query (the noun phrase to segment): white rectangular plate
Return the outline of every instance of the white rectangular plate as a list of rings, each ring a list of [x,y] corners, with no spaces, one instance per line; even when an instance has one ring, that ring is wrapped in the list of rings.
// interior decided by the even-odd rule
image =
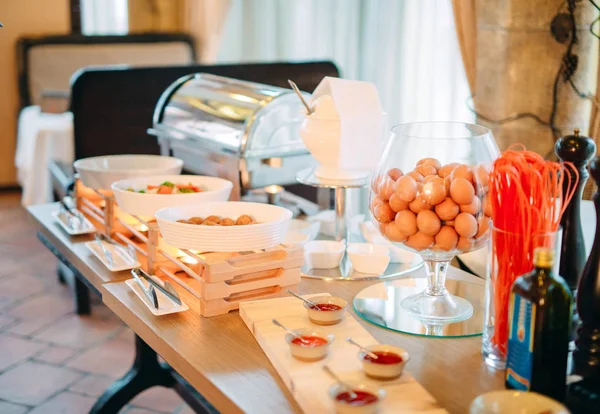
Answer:
[[[96,232],[96,229],[92,223],[86,218],[82,214],[83,222],[81,227],[77,229],[72,228],[69,224],[67,214],[59,211],[54,211],[52,215],[62,228],[70,235],[76,235],[91,234]]]
[[[140,263],[137,261],[133,262],[133,260],[127,261],[124,256],[124,253],[111,244],[110,243],[102,242],[106,249],[112,253],[113,261],[113,266],[111,267],[106,259],[104,254],[102,250],[96,241],[90,241],[85,243],[85,246],[107,267],[110,271],[114,272],[132,269],[140,266]]]
[[[159,316],[186,311],[190,308],[188,306],[184,301],[180,306],[175,303],[159,290],[155,288],[159,305],[159,309],[155,309],[143,292],[141,290],[139,286],[134,279],[130,279],[125,281],[125,282],[129,287],[155,316]],[[154,280],[161,284],[163,283],[157,276],[151,276]],[[142,280],[142,282],[145,286],[146,289],[148,289],[149,282]]]

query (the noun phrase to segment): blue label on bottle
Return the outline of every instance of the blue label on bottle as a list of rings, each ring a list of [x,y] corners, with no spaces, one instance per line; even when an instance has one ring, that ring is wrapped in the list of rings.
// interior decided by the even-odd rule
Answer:
[[[509,307],[510,311],[508,347],[507,354],[507,362],[506,381],[515,389],[525,391],[529,391],[531,386],[535,324],[536,309],[535,305],[531,302],[516,294],[511,294]]]

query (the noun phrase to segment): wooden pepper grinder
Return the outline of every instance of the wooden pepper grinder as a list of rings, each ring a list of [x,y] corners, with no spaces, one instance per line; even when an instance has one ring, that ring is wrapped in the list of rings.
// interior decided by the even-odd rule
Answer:
[[[576,299],[576,304],[581,324],[577,331],[577,336],[573,353],[574,373],[585,378],[600,378],[600,226],[597,225],[592,249],[581,276],[578,287],[578,293]],[[590,164],[591,174],[596,183],[600,185],[600,157],[596,157]],[[597,223],[600,223],[600,188],[594,195]]]
[[[557,141],[555,147],[555,153],[562,162],[571,162],[579,172],[579,179],[575,193],[564,213],[561,220],[562,232],[562,240],[559,273],[565,280],[574,294],[586,260],[586,255],[580,213],[580,206],[584,187],[589,176],[587,169],[587,165],[596,152],[596,146],[593,139],[579,135],[579,129],[575,129],[573,135],[564,136]],[[563,194],[573,184],[565,178],[563,185]]]

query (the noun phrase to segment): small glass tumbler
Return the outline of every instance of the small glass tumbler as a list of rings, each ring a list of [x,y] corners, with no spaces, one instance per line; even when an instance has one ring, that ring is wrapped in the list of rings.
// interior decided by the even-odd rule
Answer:
[[[508,338],[509,300],[512,285],[516,278],[533,270],[533,250],[538,247],[545,247],[553,249],[555,253],[553,272],[558,275],[560,256],[560,242],[562,238],[562,229],[552,232],[527,236],[498,229],[492,225],[491,229],[486,276],[485,299],[485,311],[482,341],[482,354],[486,364],[496,369],[505,369]]]

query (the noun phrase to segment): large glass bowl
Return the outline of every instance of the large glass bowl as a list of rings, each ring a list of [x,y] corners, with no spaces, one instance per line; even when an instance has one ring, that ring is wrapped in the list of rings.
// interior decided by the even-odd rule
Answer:
[[[383,236],[393,243],[421,255],[424,261],[428,280],[427,287],[423,292],[402,299],[401,308],[426,323],[446,323],[463,320],[471,316],[473,309],[472,305],[465,299],[449,294],[445,287],[445,280],[448,266],[455,255],[472,251],[482,247],[488,242],[491,210],[487,200],[488,178],[493,162],[500,153],[491,131],[481,126],[456,122],[419,122],[394,126],[372,177],[369,205],[372,219]]]

